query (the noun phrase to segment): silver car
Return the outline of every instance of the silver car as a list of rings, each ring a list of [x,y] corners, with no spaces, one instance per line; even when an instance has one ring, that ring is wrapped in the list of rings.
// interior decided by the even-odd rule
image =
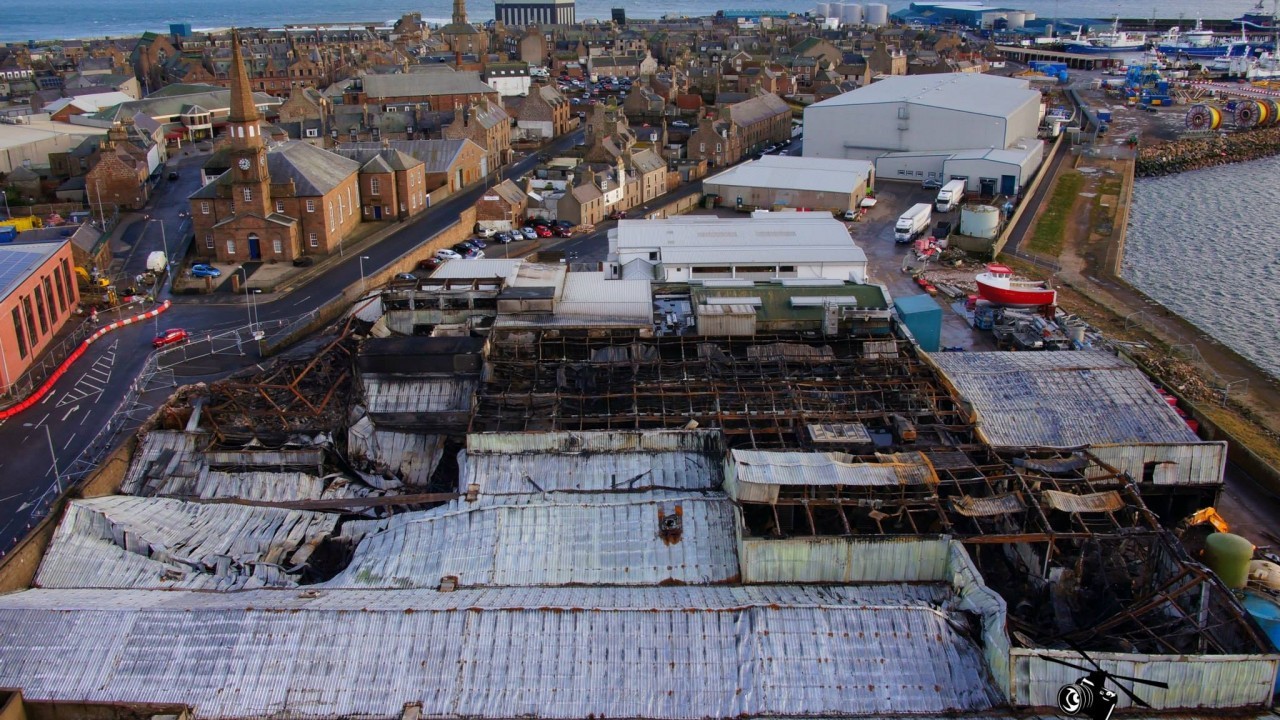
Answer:
[[[520,231],[524,238],[528,240],[536,240],[537,236],[536,232],[532,226],[526,226],[522,227]]]

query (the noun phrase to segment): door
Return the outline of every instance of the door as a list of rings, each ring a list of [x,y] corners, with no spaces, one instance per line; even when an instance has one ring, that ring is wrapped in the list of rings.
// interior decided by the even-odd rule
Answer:
[[[374,205],[373,210],[374,220],[382,220],[382,206]]]
[[[1009,196],[1012,196],[1016,194],[1016,177],[1012,175],[1001,175],[1001,194]]]
[[[994,178],[980,178],[981,195],[985,197],[995,196],[996,179]]]
[[[262,258],[259,237],[255,234],[250,234],[248,237],[250,260],[258,260]]]

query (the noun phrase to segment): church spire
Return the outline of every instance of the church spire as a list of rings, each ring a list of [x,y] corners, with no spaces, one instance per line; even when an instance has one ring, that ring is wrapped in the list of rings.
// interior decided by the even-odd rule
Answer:
[[[465,5],[465,0],[454,0],[453,9],[452,22],[455,24],[463,25],[467,24],[467,21]]]
[[[231,89],[230,110],[228,120],[233,123],[257,123],[261,118],[254,102],[249,79],[240,48],[240,39],[238,31],[232,29]]]

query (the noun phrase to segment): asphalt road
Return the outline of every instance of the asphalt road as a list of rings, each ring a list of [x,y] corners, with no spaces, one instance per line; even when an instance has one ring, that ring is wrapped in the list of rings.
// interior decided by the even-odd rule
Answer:
[[[84,457],[102,449],[92,443],[120,407],[121,402],[145,366],[156,330],[166,327],[183,327],[191,332],[194,340],[180,352],[193,359],[153,378],[123,426],[134,428],[168,397],[175,385],[215,378],[260,361],[253,343],[238,344],[216,336],[245,327],[250,310],[229,296],[226,303],[210,303],[204,299],[174,297],[171,309],[150,321],[121,328],[100,339],[47,394],[43,402],[0,424],[0,446],[14,449],[0,458],[0,552],[7,552],[43,515],[43,508],[57,495],[60,477],[83,466]],[[302,287],[274,301],[256,304],[256,321],[265,324],[295,318],[335,300],[361,277],[360,256],[365,256],[364,271],[371,274],[456,221],[462,210],[473,205],[487,187],[482,186],[460,193],[407,224],[381,242],[347,258]],[[177,181],[162,180],[146,212],[146,221],[132,224],[117,240],[124,245],[122,277],[115,278],[123,286],[145,269],[147,255],[168,243],[172,252],[186,233],[187,196],[198,188],[198,157],[189,159],[179,156],[169,163],[182,169]],[[538,161],[535,153],[509,166],[502,175],[509,178],[528,173]],[[554,141],[549,151],[559,151],[580,141],[582,130]],[[151,306],[140,306],[130,315],[145,312]],[[170,297],[163,289],[157,299]]]

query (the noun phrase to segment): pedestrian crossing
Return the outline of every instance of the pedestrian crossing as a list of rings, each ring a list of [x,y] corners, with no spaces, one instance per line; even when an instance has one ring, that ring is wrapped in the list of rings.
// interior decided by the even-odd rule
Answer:
[[[80,378],[72,388],[64,393],[55,406],[60,407],[72,403],[76,403],[87,399],[94,403],[103,394],[106,385],[109,381],[116,357],[118,344],[118,340],[110,345],[107,349]]]

